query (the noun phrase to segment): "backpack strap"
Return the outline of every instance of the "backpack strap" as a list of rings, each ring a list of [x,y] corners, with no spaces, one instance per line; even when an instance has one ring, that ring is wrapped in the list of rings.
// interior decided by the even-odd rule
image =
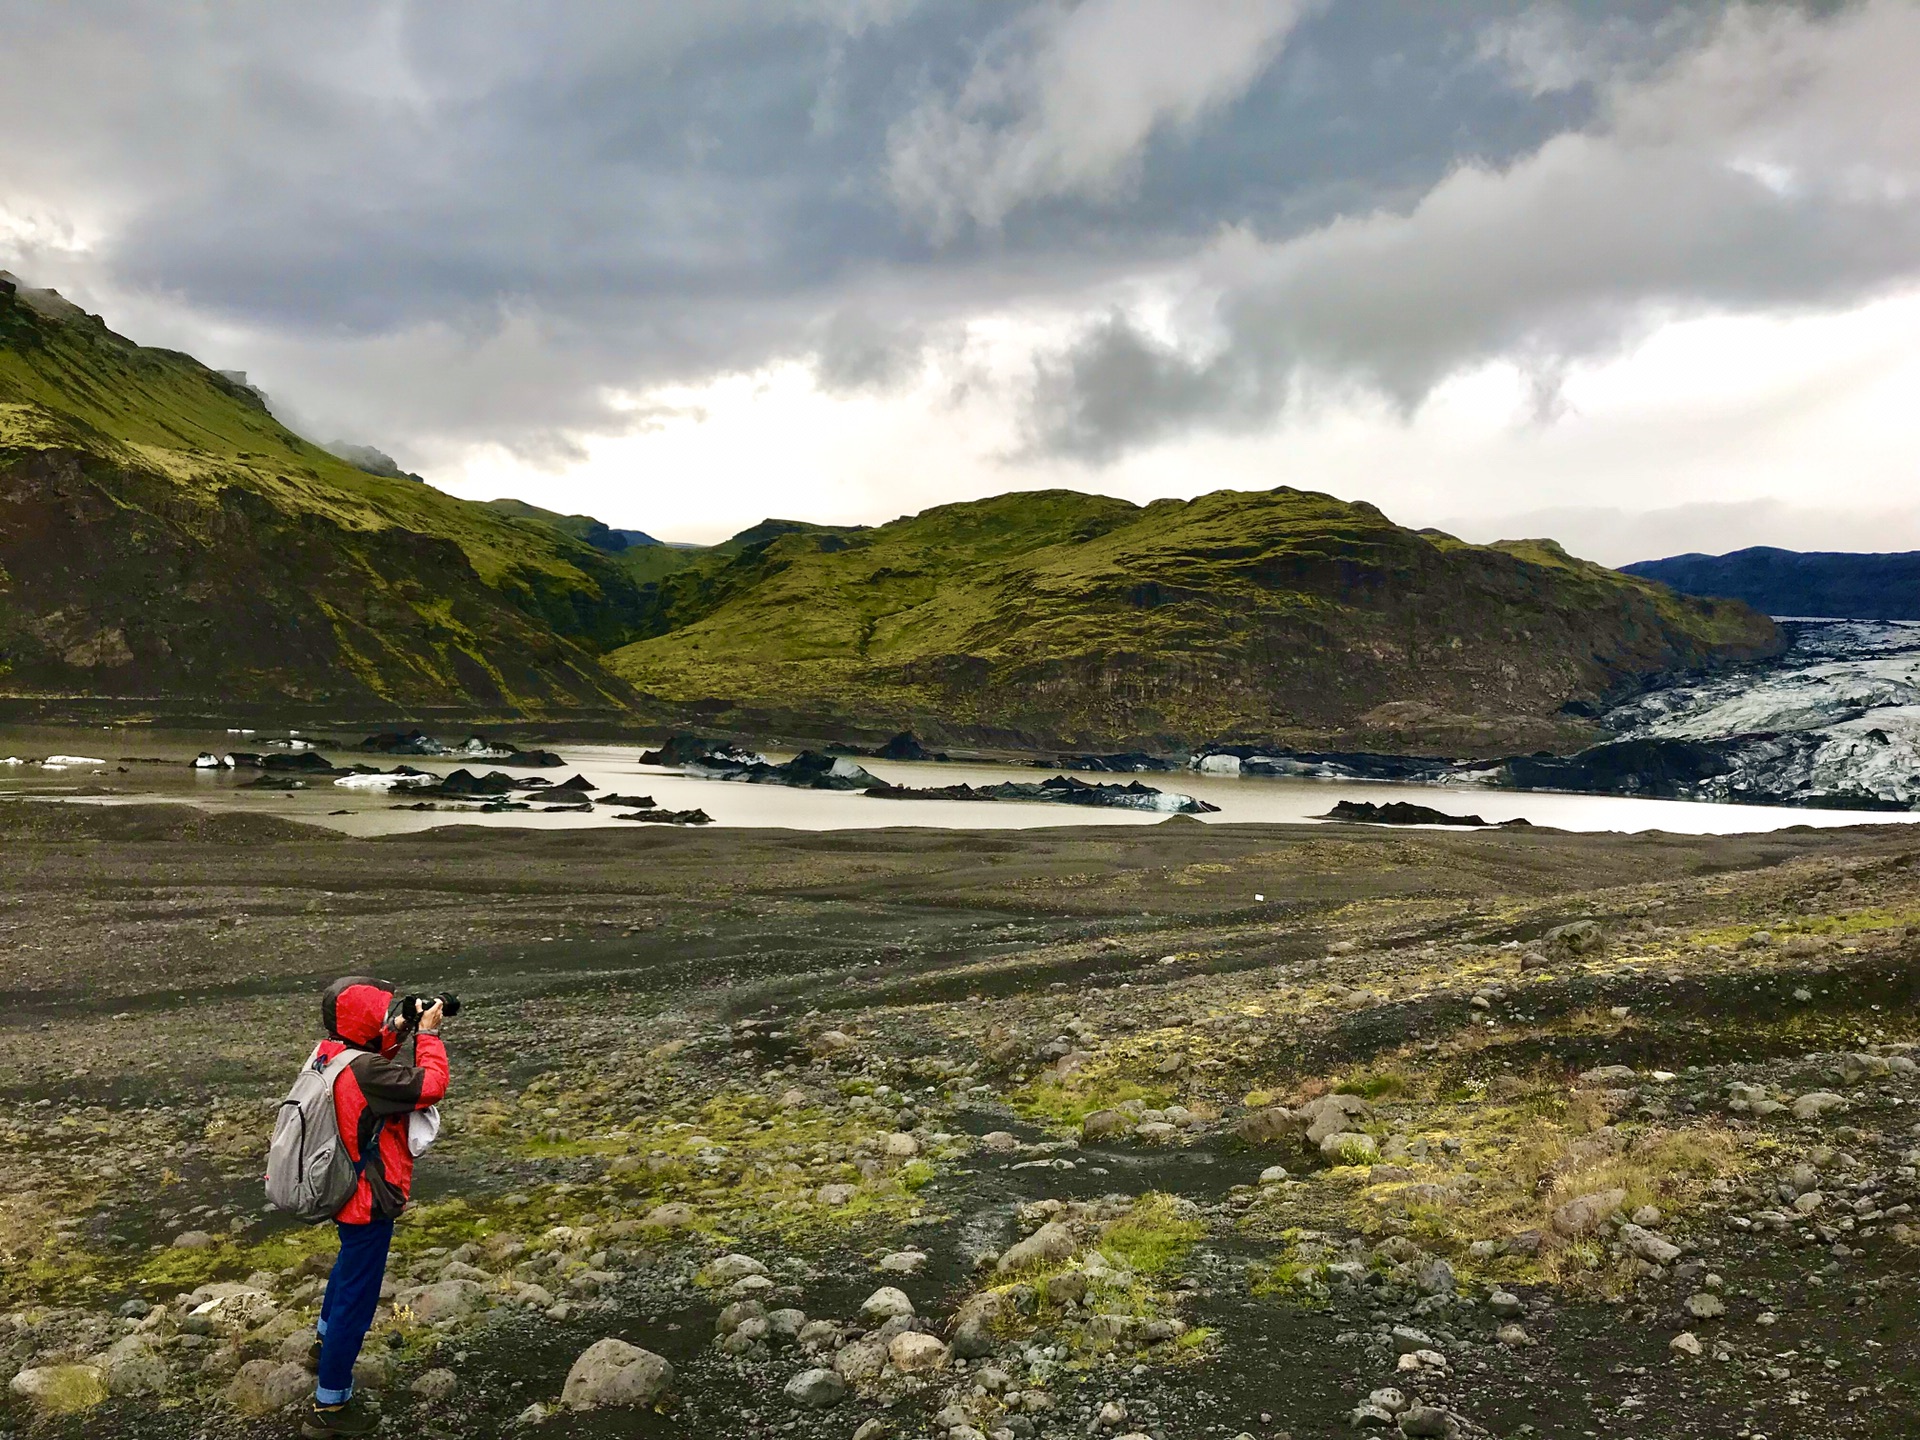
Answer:
[[[321,1076],[331,1098],[340,1076],[346,1072],[354,1061],[374,1053],[349,1047],[344,1048],[330,1061],[322,1060],[318,1043],[309,1062]],[[352,1166],[357,1179],[363,1175],[368,1157],[363,1154]]]

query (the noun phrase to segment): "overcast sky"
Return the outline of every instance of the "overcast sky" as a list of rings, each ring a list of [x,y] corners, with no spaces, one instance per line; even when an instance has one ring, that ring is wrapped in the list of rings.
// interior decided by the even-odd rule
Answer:
[[[453,494],[516,497],[680,540],[716,540],[766,516],[869,523],[949,500],[1055,484],[1145,499],[1286,484],[1326,490],[1477,539],[1546,533],[1603,562],[1768,543],[1805,548],[1920,549],[1920,5],[1348,0],[841,0],[615,4],[0,3],[0,266],[68,293],[130,336],[248,371],[305,434],[377,445]]]

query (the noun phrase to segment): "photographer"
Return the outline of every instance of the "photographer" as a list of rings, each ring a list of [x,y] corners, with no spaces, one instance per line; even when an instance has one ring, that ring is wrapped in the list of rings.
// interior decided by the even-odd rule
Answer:
[[[445,1011],[458,1001],[397,996],[393,984],[368,977],[348,977],[335,981],[322,995],[321,1016],[328,1037],[317,1052],[328,1061],[348,1050],[364,1051],[349,1062],[332,1090],[340,1136],[360,1176],[350,1199],[335,1214],[341,1248],[330,1274],[318,1324],[316,1398],[301,1433],[310,1440],[372,1434],[378,1418],[353,1398],[353,1368],[377,1309],[394,1223],[409,1199],[416,1147],[408,1142],[414,1113],[428,1110],[445,1096],[449,1080],[447,1053],[438,1033]]]

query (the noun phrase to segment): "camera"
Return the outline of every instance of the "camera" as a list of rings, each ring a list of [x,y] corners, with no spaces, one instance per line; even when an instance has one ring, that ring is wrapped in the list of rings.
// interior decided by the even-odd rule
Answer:
[[[437,1003],[442,1005],[444,1015],[449,1017],[456,1016],[461,1010],[461,1001],[455,993],[448,992],[440,995],[426,995],[410,994],[400,998],[396,1003],[396,1029],[404,1032],[415,1028],[423,1014]]]

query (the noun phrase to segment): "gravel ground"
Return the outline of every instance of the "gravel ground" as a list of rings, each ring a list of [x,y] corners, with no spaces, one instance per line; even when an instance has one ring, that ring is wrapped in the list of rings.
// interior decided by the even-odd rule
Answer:
[[[0,1434],[257,1437],[292,1433],[329,1236],[265,1212],[257,1178],[272,1108],[314,1035],[317,990],[337,973],[368,971],[468,1000],[448,1034],[456,1075],[444,1139],[424,1163],[361,1377],[395,1432],[436,1435],[1207,1436],[1433,1435],[1864,1437],[1914,1434],[1916,1243],[1920,916],[1914,838],[1879,828],[1711,839],[1196,825],[985,833],[524,833],[462,829],[353,841],[278,820],[159,807],[0,805],[0,1380]]]

